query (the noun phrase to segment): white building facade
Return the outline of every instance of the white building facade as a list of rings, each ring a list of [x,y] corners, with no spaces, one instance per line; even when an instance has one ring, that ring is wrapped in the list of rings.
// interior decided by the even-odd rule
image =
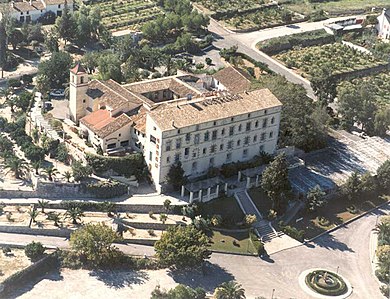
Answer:
[[[390,38],[390,13],[388,10],[384,9],[383,8],[382,14],[377,18],[378,22],[376,26],[377,31],[378,33],[378,37],[382,39],[389,40]]]

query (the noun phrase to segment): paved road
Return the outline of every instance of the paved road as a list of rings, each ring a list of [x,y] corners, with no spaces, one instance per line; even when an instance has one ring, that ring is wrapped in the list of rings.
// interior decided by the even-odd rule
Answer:
[[[337,230],[331,234],[325,235],[314,242],[274,254],[266,261],[254,257],[220,254],[214,253],[210,260],[212,265],[208,268],[206,277],[197,273],[187,272],[183,275],[174,278],[176,282],[185,283],[192,286],[201,286],[210,291],[222,281],[234,279],[241,283],[246,290],[247,298],[253,298],[260,296],[271,297],[272,289],[276,289],[274,298],[297,298],[302,299],[311,298],[299,287],[298,278],[301,272],[307,269],[320,267],[335,271],[339,267],[338,272],[350,281],[354,289],[351,299],[371,299],[382,298],[377,281],[372,271],[372,255],[369,250],[370,234],[377,220],[377,215],[390,214],[390,203],[385,207],[367,215],[345,227]],[[38,240],[46,244],[62,247],[67,245],[64,238],[26,236],[22,235],[0,234],[0,243],[9,240],[24,242],[28,242],[33,239]],[[120,245],[121,249],[128,253],[145,254],[152,254],[153,250],[151,247],[134,245]],[[163,276],[162,281],[167,277]]]
[[[324,23],[328,23],[347,18],[345,17],[340,17],[317,22],[305,22],[287,26],[283,26],[257,31],[246,33],[235,33],[227,30],[214,20],[212,18],[208,29],[215,36],[216,40],[213,44],[219,48],[228,48],[237,44],[239,51],[248,55],[254,59],[267,64],[270,69],[275,72],[286,77],[290,81],[297,84],[301,84],[307,91],[309,97],[315,98],[315,96],[309,81],[296,74],[267,55],[261,52],[256,49],[256,44],[260,41],[268,39],[292,34],[302,32],[310,31],[323,28]]]

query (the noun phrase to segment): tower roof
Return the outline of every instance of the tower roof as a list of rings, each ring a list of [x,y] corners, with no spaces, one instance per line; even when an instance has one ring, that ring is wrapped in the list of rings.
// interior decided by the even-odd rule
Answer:
[[[72,73],[77,75],[78,74],[86,73],[85,69],[84,69],[80,63],[77,63],[75,67],[74,67],[70,70]]]

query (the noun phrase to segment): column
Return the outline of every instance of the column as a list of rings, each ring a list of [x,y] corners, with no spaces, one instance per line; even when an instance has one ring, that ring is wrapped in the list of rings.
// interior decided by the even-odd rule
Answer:
[[[216,190],[216,196],[218,199],[219,193],[219,185],[217,185]]]
[[[211,189],[210,186],[207,190],[207,199],[210,200]]]
[[[256,187],[258,187],[259,183],[259,175],[256,175]]]
[[[194,192],[190,191],[190,200],[189,198],[190,203],[193,203],[193,193]]]
[[[224,188],[225,194],[227,194],[228,189],[228,185],[229,184],[225,183]]]
[[[251,188],[250,187],[250,177],[247,177],[246,188],[247,189]]]
[[[181,187],[181,198],[183,198],[185,193],[185,188],[183,184]]]
[[[238,182],[240,182],[241,178],[241,171],[239,171],[238,174]]]
[[[200,189],[199,192],[199,201],[202,202],[202,189]]]

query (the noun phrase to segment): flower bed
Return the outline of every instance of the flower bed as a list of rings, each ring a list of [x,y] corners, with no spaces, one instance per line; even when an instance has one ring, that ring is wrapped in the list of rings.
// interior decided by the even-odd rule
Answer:
[[[354,49],[348,47],[339,43],[333,43],[320,46],[316,46],[304,48],[300,48],[276,55],[275,58],[281,61],[288,67],[296,70],[305,77],[309,77],[311,72],[317,68],[325,66],[329,69],[332,69],[332,74],[336,76],[355,71],[368,69],[389,64],[385,61],[376,59],[371,55],[365,54]]]
[[[339,296],[347,293],[348,289],[346,284],[343,279],[338,275],[334,273],[323,270],[319,270],[308,273],[305,279],[306,286],[308,286],[315,292],[322,295],[335,296]]]

